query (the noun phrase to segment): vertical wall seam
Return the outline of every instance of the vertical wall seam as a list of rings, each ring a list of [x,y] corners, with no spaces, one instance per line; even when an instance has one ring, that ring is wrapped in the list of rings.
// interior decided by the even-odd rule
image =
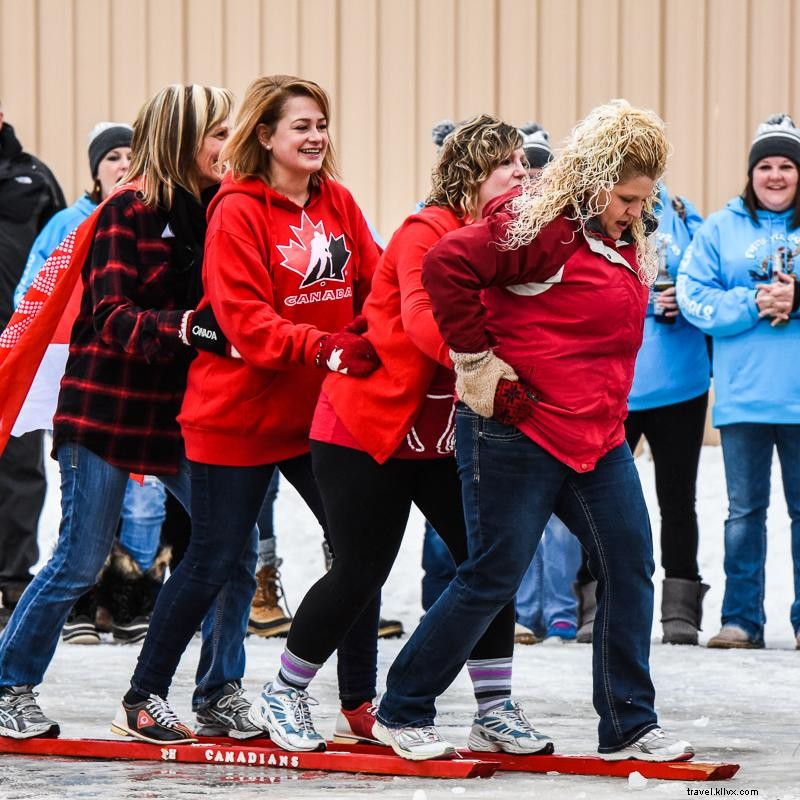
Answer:
[[[708,164],[707,155],[711,148],[710,133],[708,128],[709,114],[708,106],[709,94],[709,85],[711,68],[708,56],[710,41],[708,20],[710,12],[709,7],[711,0],[702,0],[701,11],[701,18],[704,59],[703,57],[703,76],[701,98],[701,117],[704,134],[702,138],[701,153],[701,164]],[[710,176],[708,170],[704,170],[701,202],[704,210],[707,215],[710,195]]]

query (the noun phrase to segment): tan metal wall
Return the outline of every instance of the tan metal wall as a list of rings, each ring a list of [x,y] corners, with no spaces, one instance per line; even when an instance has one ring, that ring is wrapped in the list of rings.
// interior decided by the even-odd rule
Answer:
[[[800,0],[0,0],[0,97],[26,148],[40,156],[53,168],[70,198],[88,184],[85,136],[96,120],[131,120],[144,99],[167,82],[195,82],[225,85],[241,97],[248,82],[260,73],[291,72],[317,80],[331,92],[334,103],[333,135],[346,182],[383,235],[389,235],[425,191],[434,149],[429,137],[432,124],[445,117],[459,119],[480,111],[495,113],[516,124],[535,118],[548,128],[557,142],[589,108],[616,95],[655,108],[667,120],[674,149],[667,183],[709,213],[742,187],[750,137],[758,120],[778,110],[800,113]]]

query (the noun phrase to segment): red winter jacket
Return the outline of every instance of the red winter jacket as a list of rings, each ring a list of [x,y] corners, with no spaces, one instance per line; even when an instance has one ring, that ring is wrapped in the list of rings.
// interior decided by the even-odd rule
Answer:
[[[366,335],[375,348],[381,360],[381,366],[368,378],[359,381],[345,375],[329,374],[322,389],[341,421],[366,452],[382,464],[392,455],[417,419],[438,364],[451,367],[448,352],[432,314],[430,300],[421,283],[422,258],[444,234],[463,226],[463,220],[446,207],[430,206],[407,218],[392,238],[375,273],[371,293],[363,308],[369,325]]]
[[[243,358],[232,360],[201,350],[190,367],[186,392],[179,419],[189,459],[217,465],[246,466],[272,463],[309,452],[308,431],[325,371],[313,365],[320,338],[327,332],[340,330],[362,308],[380,252],[352,195],[336,181],[325,180],[303,209],[256,178],[236,182],[228,175],[210,206],[203,274],[205,297],[201,306],[210,303],[223,333]]]
[[[547,225],[530,245],[510,251],[498,247],[511,214],[499,203],[495,212],[480,222],[449,234],[424,258],[423,279],[445,342],[456,352],[474,353],[493,348],[497,355],[514,367],[522,381],[532,387],[540,400],[531,418],[518,426],[523,433],[565,464],[580,472],[592,470],[599,459],[624,441],[624,425],[635,360],[641,341],[648,289],[638,278],[635,246],[590,233],[562,215]]]

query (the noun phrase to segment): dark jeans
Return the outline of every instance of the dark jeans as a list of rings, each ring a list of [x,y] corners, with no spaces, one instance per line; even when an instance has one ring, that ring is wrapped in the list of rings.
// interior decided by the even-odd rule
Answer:
[[[460,403],[457,408],[457,458],[466,518],[469,556],[459,565],[456,577],[422,620],[392,665],[377,717],[387,725],[397,727],[433,724],[436,699],[455,679],[472,649],[498,611],[512,601],[552,512],[557,514],[589,552],[591,569],[598,577],[598,605],[593,632],[593,703],[599,715],[599,748],[603,753],[620,749],[657,725],[649,666],[649,650],[653,611],[653,562],[651,533],[647,511],[630,450],[625,442],[603,457],[592,472],[580,474],[567,467],[513,427],[480,417]]]
[[[310,456],[305,455],[276,464],[251,467],[214,466],[191,462],[192,533],[188,547],[178,567],[161,589],[131,683],[138,693],[166,696],[182,654],[220,590],[252,545],[250,537],[255,536],[254,527],[273,473],[276,466],[296,489],[323,526],[324,520],[321,504],[311,470]],[[354,647],[353,660],[360,663],[366,661],[362,648]],[[357,629],[353,635],[364,635]],[[372,669],[372,684],[376,680]]]
[[[5,604],[15,604],[31,579],[30,569],[39,559],[37,536],[39,519],[45,499],[46,485],[43,456],[43,430],[29,432],[19,437],[10,437],[5,450],[0,458],[0,587]]]
[[[389,574],[403,539],[412,503],[416,505],[444,539],[457,563],[467,558],[466,535],[457,474],[453,459],[410,460],[392,459],[380,465],[366,453],[349,448],[311,441],[314,470],[324,503],[334,557],[330,571],[311,587],[296,612],[287,645],[291,652],[313,663],[325,663],[361,612],[376,598]],[[470,648],[472,658],[498,658],[511,656],[513,648],[514,610],[512,601],[497,609],[497,616],[488,624],[486,634]]]
[[[652,454],[655,470],[655,484],[661,519],[661,563],[667,578],[678,578],[693,581],[700,581],[697,561],[698,543],[698,526],[695,508],[697,474],[704,433],[708,394],[704,394],[684,402],[630,413],[625,424],[627,441],[631,451],[635,450],[642,435],[646,437]]]

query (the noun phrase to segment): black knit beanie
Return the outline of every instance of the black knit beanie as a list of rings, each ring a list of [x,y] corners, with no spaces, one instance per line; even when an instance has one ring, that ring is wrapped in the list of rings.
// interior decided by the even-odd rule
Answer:
[[[519,128],[520,133],[523,139],[522,146],[530,168],[542,168],[553,159],[553,152],[549,140],[549,134],[535,122],[529,122]]]
[[[748,176],[752,173],[755,166],[761,159],[772,156],[783,156],[793,161],[800,168],[800,131],[795,125],[791,117],[786,114],[777,114],[770,117],[758,127],[750,149],[748,161]]]
[[[115,148],[131,146],[133,131],[131,126],[123,123],[101,122],[96,125],[89,134],[88,154],[92,179],[97,177],[99,164],[107,153]]]

